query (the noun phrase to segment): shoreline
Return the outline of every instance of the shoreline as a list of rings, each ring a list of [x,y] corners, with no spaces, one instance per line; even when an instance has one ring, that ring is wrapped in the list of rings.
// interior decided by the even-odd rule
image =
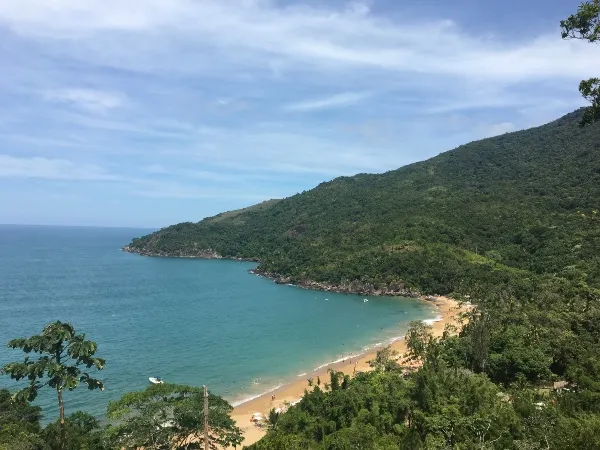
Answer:
[[[405,337],[403,334],[398,336],[381,338],[381,342],[373,343],[365,346],[360,350],[347,354],[343,354],[336,359],[318,365],[310,370],[303,368],[308,372],[299,373],[294,376],[290,375],[285,381],[281,381],[277,384],[259,393],[249,394],[241,399],[227,400],[235,409],[260,397],[270,395],[284,387],[289,385],[306,379],[323,371],[328,375],[327,371],[336,366],[347,362],[354,361],[370,354],[374,354],[381,349],[394,344],[399,341],[403,341]],[[420,320],[424,323],[431,326],[435,323],[443,320],[442,316],[439,315],[434,318]]]
[[[358,354],[345,357],[337,361],[321,365],[311,371],[307,371],[302,378],[273,388],[263,393],[235,403],[233,411],[231,415],[243,432],[244,437],[243,446],[250,445],[261,439],[266,433],[266,429],[257,427],[250,420],[252,414],[258,412],[267,418],[269,411],[273,408],[285,408],[287,404],[293,404],[297,402],[303,397],[305,390],[309,389],[308,379],[312,378],[316,385],[316,380],[320,377],[322,385],[329,381],[329,370],[335,370],[351,376],[356,373],[370,370],[369,361],[375,358],[377,351],[389,345],[403,356],[406,352],[406,345],[403,335],[386,341]],[[468,305],[461,306],[457,301],[446,297],[420,297],[425,301],[435,306],[439,314],[435,319],[427,319],[423,321],[432,327],[432,334],[437,337],[442,335],[447,324],[459,326],[458,314],[468,310]]]
[[[290,277],[282,275],[277,273],[265,272],[257,268],[247,271],[251,274],[268,279],[277,284],[283,284],[293,286],[304,289],[328,292],[357,295],[376,296],[402,297],[409,298],[417,298],[429,301],[438,296],[425,296],[420,292],[405,288],[404,283],[394,283],[376,287],[371,284],[358,281],[341,281],[340,283],[320,282],[308,279],[302,280],[295,280]]]
[[[361,295],[418,298],[429,300],[440,296],[426,296],[422,293],[405,287],[403,283],[399,282],[376,287],[372,284],[360,282],[356,280],[350,281],[342,281],[338,283],[324,282],[315,281],[308,279],[296,280],[281,274],[263,271],[259,266],[247,271],[249,273],[264,278],[268,279],[277,284],[283,284],[305,289],[337,293]],[[121,251],[145,257],[158,258],[166,258],[212,260],[225,260],[256,263],[260,265],[261,260],[257,258],[245,258],[230,256],[223,256],[211,249],[200,250],[195,254],[170,254],[159,252],[146,251],[128,246],[121,247]]]

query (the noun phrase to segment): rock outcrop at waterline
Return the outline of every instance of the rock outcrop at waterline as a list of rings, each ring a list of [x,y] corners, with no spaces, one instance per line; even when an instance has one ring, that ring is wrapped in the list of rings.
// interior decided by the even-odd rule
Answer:
[[[373,284],[356,281],[344,281],[337,283],[320,282],[306,279],[298,280],[279,274],[264,271],[259,268],[249,270],[249,273],[267,278],[278,284],[288,284],[307,289],[332,292],[373,296],[384,296],[421,297],[421,293],[406,288],[400,283],[396,283],[385,286],[374,286]],[[252,259],[233,257],[225,257],[211,249],[202,249],[194,253],[184,252],[173,253],[150,251],[126,246],[121,249],[126,252],[138,254],[142,256],[155,257],[202,259],[222,259],[252,262],[261,262],[257,259]]]
[[[192,252],[187,251],[171,252],[151,251],[143,249],[131,247],[132,246],[124,246],[121,250],[126,252],[138,254],[142,256],[154,257],[177,258],[204,259],[223,259],[241,261],[258,262],[258,259],[252,259],[233,257],[224,257],[217,252],[211,249],[202,249]]]
[[[127,252],[139,254],[143,256],[160,257],[169,257],[188,258],[211,259],[224,259],[221,255],[211,249],[204,249],[200,250],[196,253],[192,254],[188,252],[184,252],[182,251],[177,253],[154,251],[149,251],[142,249],[134,248],[130,246],[126,246],[121,249]]]
[[[402,284],[396,283],[384,286],[376,286],[372,284],[358,281],[343,281],[339,283],[320,282],[311,280],[295,280],[290,277],[284,276],[279,274],[261,271],[260,268],[249,270],[250,273],[268,278],[279,284],[289,284],[303,288],[324,291],[351,294],[356,294],[372,296],[397,296],[417,298],[422,296],[421,293],[405,288]]]

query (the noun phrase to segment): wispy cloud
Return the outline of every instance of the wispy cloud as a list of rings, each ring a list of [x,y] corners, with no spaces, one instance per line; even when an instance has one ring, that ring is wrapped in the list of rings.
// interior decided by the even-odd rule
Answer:
[[[101,181],[114,181],[118,179],[117,176],[109,173],[100,166],[93,164],[79,164],[68,160],[58,159],[51,159],[40,157],[21,158],[4,154],[0,154],[0,177],[5,178],[37,178],[53,180]]]
[[[132,193],[139,196],[160,199],[234,199],[241,200],[245,202],[258,202],[268,198],[275,198],[266,192],[256,193],[246,192],[246,193],[230,188],[223,189],[222,187],[208,186],[196,186],[192,184],[186,184],[175,181],[136,180],[131,186]]]
[[[158,164],[153,164],[151,165],[142,167],[142,171],[149,174],[158,175],[165,175],[174,176],[178,178],[185,178],[195,180],[200,180],[217,182],[228,183],[238,181],[246,176],[237,176],[215,171],[197,169],[193,169],[177,167],[168,167]]]
[[[68,88],[70,89],[63,89],[47,91],[44,95],[47,100],[55,102],[59,102],[74,106],[81,109],[93,112],[98,112],[102,113],[114,108],[122,106],[124,102],[123,96],[115,93],[86,89]]]
[[[367,98],[370,95],[366,93],[360,93],[348,92],[332,95],[332,96],[293,103],[284,106],[284,110],[291,111],[300,111],[298,112],[337,108],[351,105],[357,103]]]
[[[470,35],[450,20],[392,20],[371,13],[367,3],[355,2],[343,9],[297,5],[278,7],[275,2],[262,0],[212,1],[195,2],[188,0],[154,0],[145,3],[143,8],[119,1],[79,0],[60,0],[50,3],[37,0],[23,0],[19,2],[3,2],[0,6],[0,20],[20,34],[33,37],[79,39],[77,47],[61,45],[61,51],[122,67],[144,67],[156,69],[169,65],[176,70],[202,70],[207,67],[199,57],[181,61],[179,57],[200,52],[231,62],[228,56],[232,52],[246,52],[234,63],[244,65],[273,60],[278,57],[311,68],[336,68],[341,65],[424,74],[442,74],[466,78],[515,81],[543,77],[577,77],[584,71],[593,71],[595,63],[591,55],[594,51],[581,43],[560,41],[560,35],[542,36],[529,42],[509,43],[493,38]],[[178,68],[173,58],[182,63]]]

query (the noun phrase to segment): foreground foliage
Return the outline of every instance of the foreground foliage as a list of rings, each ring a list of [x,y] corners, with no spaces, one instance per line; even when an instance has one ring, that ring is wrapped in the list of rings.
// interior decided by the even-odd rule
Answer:
[[[38,407],[31,406],[27,400],[14,399],[9,391],[5,389],[0,389],[0,450],[45,450],[47,447],[40,435],[41,429],[40,425],[41,409]]]
[[[115,448],[143,448],[151,450],[171,449],[178,450],[204,448],[204,436],[201,431],[204,423],[203,390],[195,387],[171,384],[161,384],[148,387],[145,391],[126,394],[120,401],[110,403],[108,409],[108,417],[115,423],[106,430],[110,441]],[[208,415],[210,448],[215,449],[219,446],[239,446],[242,440],[241,432],[229,415],[233,408],[222,398],[209,393],[209,408]]]
[[[37,361],[26,357],[24,361],[7,364],[1,371],[17,380],[26,379],[29,385],[13,394],[5,389],[0,390],[0,450],[130,450],[144,448],[150,450],[183,450],[204,448],[204,420],[207,413],[210,448],[214,450],[220,447],[238,447],[243,440],[240,430],[230,416],[233,407],[221,397],[208,393],[209,409],[205,412],[203,390],[195,387],[171,384],[152,385],[144,391],[125,394],[120,400],[109,404],[107,411],[109,425],[102,426],[98,419],[80,410],[66,417],[62,394],[64,390],[73,390],[82,382],[90,389],[103,388],[102,382],[89,376],[81,367],[102,369],[105,360],[94,357],[97,347],[96,343],[85,339],[85,335],[76,333],[72,325],[60,322],[47,324],[41,335],[11,340],[8,347],[22,349],[27,353],[35,352],[41,354]],[[46,386],[57,390],[60,407],[59,419],[43,428],[40,423],[42,417],[41,409],[30,404],[40,389]]]
[[[591,43],[597,42],[600,38],[600,0],[589,0],[580,4],[576,13],[570,16],[565,20],[561,21],[562,37],[565,38],[586,40]],[[579,89],[583,97],[592,104],[586,109],[581,121],[581,125],[587,125],[595,122],[600,121],[600,78],[589,78],[591,79],[581,81]]]
[[[99,380],[90,376],[86,369],[94,368],[99,370],[103,369],[105,361],[94,356],[97,349],[97,343],[85,339],[85,335],[76,333],[74,327],[70,324],[58,321],[45,326],[41,334],[25,338],[12,339],[8,344],[10,348],[23,350],[26,354],[35,353],[40,355],[37,360],[33,360],[28,356],[21,362],[9,363],[2,368],[1,372],[18,381],[24,379],[28,381],[28,386],[23,389],[16,394],[16,401],[32,401],[37,397],[38,391],[46,386],[56,390],[59,407],[59,431],[57,439],[57,449],[66,449],[66,435],[65,413],[63,395],[64,391],[72,391],[81,383],[85,384],[89,390],[99,389],[103,390],[103,383]]]

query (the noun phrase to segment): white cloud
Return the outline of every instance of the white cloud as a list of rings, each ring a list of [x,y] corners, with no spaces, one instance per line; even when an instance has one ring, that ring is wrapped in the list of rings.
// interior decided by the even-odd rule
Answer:
[[[30,37],[56,38],[56,51],[70,53],[78,57],[112,65],[160,70],[215,70],[222,63],[263,67],[280,58],[306,69],[336,69],[341,66],[407,72],[415,75],[428,74],[449,75],[461,78],[512,82],[542,78],[576,78],[596,70],[595,49],[585,43],[561,41],[558,31],[528,42],[504,43],[497,39],[469,34],[449,20],[392,20],[372,14],[366,2],[354,2],[345,8],[297,6],[282,7],[268,0],[195,1],[189,0],[147,0],[143,4],[113,0],[22,0],[18,2],[0,2],[0,21],[19,33]],[[62,38],[77,38],[77,42],[66,43]],[[196,58],[200,51],[211,58]]]
[[[63,89],[47,91],[44,96],[48,100],[61,103],[65,103],[90,112],[96,112],[103,113],[111,109],[117,108],[123,105],[124,101],[122,95],[113,93],[96,90],[72,88],[70,89]]]
[[[284,106],[284,109],[288,111],[296,111],[300,112],[305,111],[311,111],[325,109],[336,108],[351,105],[359,102],[367,98],[370,94],[364,93],[347,92],[347,93],[336,94],[328,97],[293,103]]]
[[[234,188],[189,185],[174,181],[135,180],[132,184],[132,188],[131,192],[135,195],[144,197],[174,199],[222,199],[245,200],[255,202],[274,197],[265,192],[260,193],[254,192],[241,192]]]
[[[142,171],[149,174],[158,175],[172,175],[180,178],[184,178],[207,181],[229,183],[239,181],[240,177],[235,176],[208,170],[193,169],[174,167],[165,167],[164,165],[156,164],[142,167]]]
[[[365,146],[357,143],[354,135],[337,133],[333,135],[314,128],[305,126],[298,130],[264,131],[255,130],[230,132],[226,129],[193,147],[181,149],[180,153],[170,150],[169,155],[178,160],[184,159],[188,161],[188,167],[205,167],[209,164],[225,172],[238,171],[273,174],[310,175],[326,178],[342,175],[350,175],[357,172],[377,172],[385,170],[395,158],[403,158],[396,150],[393,155],[385,154],[390,151],[390,147]],[[392,147],[397,149],[397,143]]]
[[[50,159],[42,157],[15,157],[10,155],[0,154],[0,178],[36,178],[56,180],[102,181],[113,181],[118,179],[118,177],[105,171],[102,167],[94,164],[79,164],[68,160],[60,159]]]

